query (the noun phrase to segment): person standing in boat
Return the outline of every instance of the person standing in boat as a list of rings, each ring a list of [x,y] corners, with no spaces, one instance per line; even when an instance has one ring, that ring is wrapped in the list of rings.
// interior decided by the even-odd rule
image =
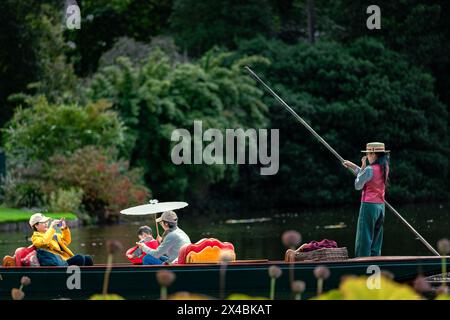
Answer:
[[[151,249],[145,244],[140,242],[136,243],[146,255],[143,259],[143,264],[148,265],[163,264],[164,262],[173,263],[178,259],[178,254],[180,249],[183,245],[192,243],[189,236],[182,230],[178,227],[178,217],[174,211],[166,211],[155,221],[162,226],[165,231],[162,237],[157,237],[157,241],[161,243],[157,249]]]
[[[380,256],[383,238],[383,226],[385,214],[385,190],[388,182],[389,170],[389,150],[385,150],[385,143],[375,142],[367,143],[366,150],[360,151],[366,154],[362,159],[362,164],[360,169],[356,164],[346,160],[342,164],[347,168],[351,168],[357,175],[354,184],[356,190],[362,190],[361,204],[358,219],[355,248],[355,257]],[[366,167],[366,160],[370,163]]]

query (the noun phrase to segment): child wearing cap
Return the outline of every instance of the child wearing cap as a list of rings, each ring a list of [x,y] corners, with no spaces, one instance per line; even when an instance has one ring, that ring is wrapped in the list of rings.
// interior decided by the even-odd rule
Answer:
[[[380,256],[383,238],[383,227],[385,212],[385,190],[387,185],[389,173],[389,150],[385,150],[385,143],[375,142],[367,143],[366,150],[360,151],[366,154],[362,159],[362,164],[360,169],[356,164],[346,160],[342,163],[345,167],[350,168],[357,174],[355,181],[355,190],[362,190],[361,203],[357,227],[357,231],[355,245],[355,257],[376,256]],[[365,164],[368,159],[369,165]]]
[[[37,257],[41,266],[65,266],[69,265],[88,266],[93,265],[93,260],[91,256],[78,254],[74,255],[72,251],[68,247],[71,242],[71,233],[64,219],[56,220],[51,221],[49,226],[50,218],[46,217],[42,213],[37,213],[30,216],[29,225],[34,230],[31,240],[34,246],[37,250]],[[58,226],[61,231],[61,235],[55,231]]]
[[[152,229],[148,226],[141,226],[138,230],[139,243],[142,243],[152,249],[156,249],[159,245],[158,241],[154,240],[152,233]],[[142,264],[142,261],[146,254],[138,245],[137,245],[132,248],[128,249],[126,253],[127,259],[134,264]]]

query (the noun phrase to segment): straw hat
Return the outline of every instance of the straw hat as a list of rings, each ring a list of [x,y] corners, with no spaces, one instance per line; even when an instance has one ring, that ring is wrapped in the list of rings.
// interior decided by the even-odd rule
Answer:
[[[387,153],[391,151],[389,150],[385,150],[385,144],[380,142],[370,142],[372,143],[367,143],[366,148],[366,150],[362,150],[361,152],[365,153],[374,152],[382,152]]]

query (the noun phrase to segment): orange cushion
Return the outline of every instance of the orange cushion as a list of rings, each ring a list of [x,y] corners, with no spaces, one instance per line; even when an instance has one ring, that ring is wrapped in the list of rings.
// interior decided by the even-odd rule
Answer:
[[[212,246],[214,247],[206,247],[198,253],[194,251],[189,252],[186,257],[186,263],[215,263],[220,261],[220,257],[222,252],[226,250],[230,251],[231,255],[231,259],[232,261],[236,260],[235,252],[227,249],[222,249],[216,246]]]
[[[8,255],[4,257],[2,262],[2,266],[5,267],[12,267],[16,266],[15,259],[15,258]]]
[[[213,238],[204,238],[193,244],[189,244],[185,245],[181,248],[179,252],[178,263],[181,264],[188,263],[188,255],[193,252],[189,259],[194,260],[198,263],[201,262],[217,262],[219,261],[220,253],[225,250],[232,251],[235,257],[233,244],[226,242],[221,242],[220,240]],[[205,251],[200,255],[197,255],[206,248],[212,248]],[[211,249],[215,247],[218,249]],[[211,261],[212,258],[215,261]],[[205,259],[205,261],[202,260]]]

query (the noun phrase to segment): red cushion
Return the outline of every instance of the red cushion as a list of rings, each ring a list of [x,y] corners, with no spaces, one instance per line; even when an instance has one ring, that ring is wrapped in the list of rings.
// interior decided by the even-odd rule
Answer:
[[[210,246],[211,247],[217,246],[221,249],[226,249],[234,251],[234,245],[228,242],[221,242],[220,240],[213,238],[205,238],[200,240],[194,244],[187,244],[180,248],[178,259],[178,263],[181,264],[185,264],[187,255],[192,251],[197,253],[201,251],[206,247]]]
[[[40,266],[39,259],[38,261],[37,255],[37,251],[35,250],[33,250],[24,257],[21,261],[22,266],[30,266],[35,267]]]
[[[22,259],[24,259],[27,255],[33,251],[37,250],[36,249],[34,246],[31,246],[27,247],[21,247],[17,249],[16,248],[15,255],[16,266],[22,266]]]

